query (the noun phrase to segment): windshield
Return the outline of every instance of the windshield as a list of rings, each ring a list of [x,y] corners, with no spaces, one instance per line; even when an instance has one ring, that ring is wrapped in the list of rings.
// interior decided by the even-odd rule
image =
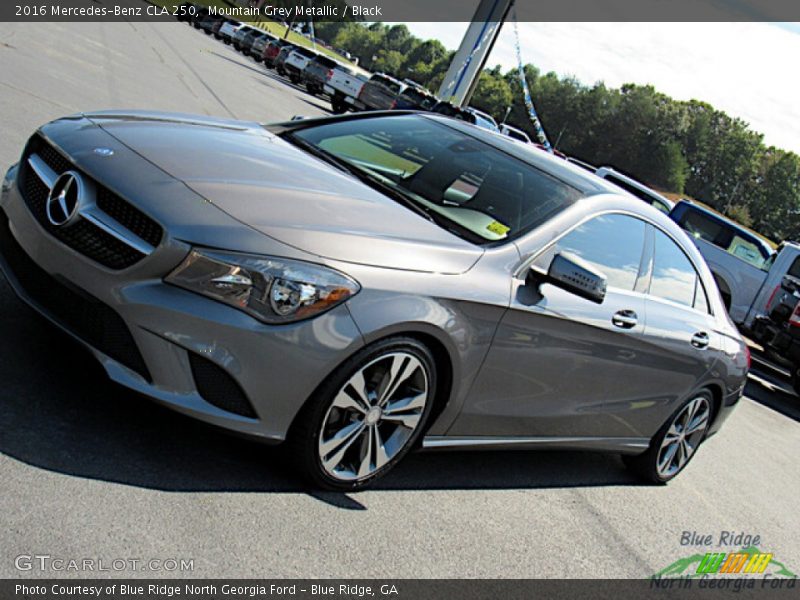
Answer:
[[[309,127],[287,134],[287,139],[310,147],[362,176],[362,180],[382,191],[387,191],[454,233],[476,243],[487,243],[510,239],[529,231],[581,197],[578,190],[483,141],[431,119],[413,115],[342,121]]]

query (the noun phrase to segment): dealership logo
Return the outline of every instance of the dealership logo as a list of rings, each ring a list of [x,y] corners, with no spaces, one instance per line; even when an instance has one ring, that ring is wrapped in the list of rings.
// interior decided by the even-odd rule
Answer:
[[[733,552],[716,552],[690,555],[679,559],[650,577],[654,579],[683,578],[691,579],[718,576],[755,576],[775,578],[787,578],[794,579],[798,576],[784,564],[774,558],[773,553],[766,553],[754,546],[749,546]]]
[[[772,560],[773,554],[769,553],[753,552],[749,554],[744,551],[739,552],[727,553],[706,553],[697,568],[696,573],[701,574],[737,574],[741,572],[746,573],[763,573]]]
[[[46,215],[50,223],[56,226],[64,226],[74,221],[78,215],[81,202],[84,195],[85,185],[80,175],[73,171],[67,171],[58,177],[49,194],[46,203]]]

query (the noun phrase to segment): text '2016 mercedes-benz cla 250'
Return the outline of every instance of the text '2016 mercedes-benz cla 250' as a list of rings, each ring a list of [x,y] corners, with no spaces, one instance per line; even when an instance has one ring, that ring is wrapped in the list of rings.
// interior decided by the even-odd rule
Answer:
[[[387,472],[412,448],[571,448],[621,453],[630,467],[649,481],[667,482],[686,466],[703,440],[718,429],[742,395],[749,359],[747,348],[727,316],[710,272],[686,234],[665,215],[588,173],[535,148],[439,115],[375,113],[266,125],[171,114],[106,112],[66,117],[37,130],[3,182],[0,221],[2,268],[21,298],[84,343],[116,381],[198,419],[271,442],[287,442],[290,456],[313,485],[342,490],[361,488]]]

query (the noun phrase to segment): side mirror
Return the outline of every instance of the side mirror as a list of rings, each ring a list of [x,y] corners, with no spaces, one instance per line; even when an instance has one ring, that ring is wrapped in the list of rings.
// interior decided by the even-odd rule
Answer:
[[[596,270],[586,262],[573,255],[567,255],[559,253],[555,255],[548,270],[546,281],[569,292],[599,304],[603,302],[606,294],[607,279],[604,274]]]

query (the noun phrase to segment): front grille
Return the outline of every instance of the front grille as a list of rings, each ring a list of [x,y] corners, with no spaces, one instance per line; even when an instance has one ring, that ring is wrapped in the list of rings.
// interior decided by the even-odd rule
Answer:
[[[40,224],[52,235],[76,251],[107,267],[119,270],[131,266],[143,258],[145,254],[82,218],[70,226],[58,227],[51,224],[46,215],[46,203],[49,191],[47,187],[29,165],[26,159],[36,153],[55,173],[60,174],[68,170],[74,170],[91,180],[37,133],[31,138],[26,148],[20,167],[20,190],[29,209]],[[159,244],[163,235],[163,230],[155,221],[105,187],[94,182],[96,189],[96,202],[98,208],[132,233],[154,247]]]
[[[257,418],[256,414],[242,389],[229,373],[213,362],[199,355],[189,352],[189,359],[192,372],[197,390],[201,397],[211,404],[223,410],[250,418]]]
[[[0,251],[14,276],[27,295],[43,308],[54,319],[75,335],[104,354],[142,376],[146,381],[151,381],[151,376],[129,329],[121,317],[111,308],[86,292],[64,284],[47,273],[29,257],[12,236],[6,214],[0,209]]]

